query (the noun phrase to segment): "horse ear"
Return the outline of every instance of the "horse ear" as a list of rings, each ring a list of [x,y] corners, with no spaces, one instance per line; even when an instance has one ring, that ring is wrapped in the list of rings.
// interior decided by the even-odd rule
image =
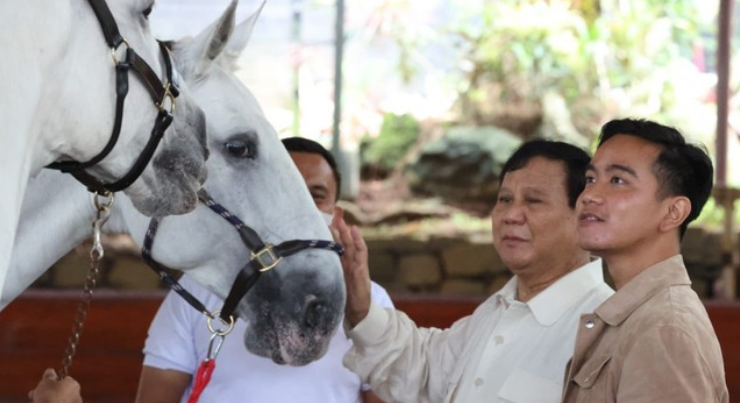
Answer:
[[[232,0],[232,1],[220,18],[209,26],[191,41],[178,41],[175,46],[178,55],[178,65],[181,71],[186,78],[192,78],[204,75],[213,62],[220,56],[228,44],[234,30],[235,20],[235,12],[238,0]]]
[[[224,53],[224,60],[230,67],[234,66],[236,61],[242,52],[247,46],[257,20],[266,3],[266,0],[264,0],[256,11],[244,21],[237,25],[227,45],[227,49]]]

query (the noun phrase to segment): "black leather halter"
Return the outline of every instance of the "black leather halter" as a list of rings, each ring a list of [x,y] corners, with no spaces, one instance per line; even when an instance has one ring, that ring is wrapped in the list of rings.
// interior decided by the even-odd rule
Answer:
[[[239,302],[258,280],[261,274],[274,268],[286,257],[306,249],[322,249],[332,251],[342,256],[344,250],[342,246],[332,241],[316,240],[296,240],[286,241],[276,246],[263,242],[257,233],[240,219],[210,197],[202,188],[199,194],[199,198],[205,205],[225,219],[235,227],[242,241],[250,252],[251,259],[239,272],[235,280],[220,312],[220,318],[227,323],[233,320],[233,314]],[[168,268],[154,260],[151,255],[154,238],[158,227],[159,219],[153,218],[146,233],[142,249],[142,256],[145,262],[157,272],[167,285],[185,299],[194,308],[212,318],[213,314],[195,297],[181,286],[174,278],[167,273]]]
[[[116,70],[116,95],[115,120],[111,136],[104,149],[95,157],[85,162],[69,161],[54,162],[46,167],[71,174],[92,192],[101,194],[119,191],[128,187],[139,177],[151,159],[166,130],[172,122],[176,99],[179,95],[179,84],[177,74],[173,67],[172,57],[169,49],[160,42],[160,48],[163,54],[166,69],[167,83],[163,84],[149,65],[132,49],[121,35],[115,20],[104,0],[88,0],[99,21],[106,41],[112,52]],[[150,138],[145,147],[128,172],[120,179],[112,183],[105,183],[89,174],[84,170],[102,161],[113,149],[119,137],[122,123],[124,103],[129,88],[128,73],[131,69],[138,74],[159,110]],[[126,47],[124,60],[117,60],[116,52],[123,43]],[[169,99],[169,106],[165,103]]]

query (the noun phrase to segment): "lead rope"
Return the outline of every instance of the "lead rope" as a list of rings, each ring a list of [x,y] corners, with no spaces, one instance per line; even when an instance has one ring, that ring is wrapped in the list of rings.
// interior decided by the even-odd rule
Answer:
[[[234,323],[234,319],[231,315],[229,323],[219,317],[219,312],[209,313],[205,313],[208,317],[207,322],[208,328],[212,335],[210,339],[206,357],[201,363],[194,378],[192,391],[188,399],[187,403],[197,403],[203,391],[211,380],[212,373],[215,369],[215,360],[218,355],[226,337],[233,329]],[[226,326],[225,328],[214,328],[212,322],[214,318],[219,318],[222,324]]]
[[[92,222],[93,232],[93,243],[90,253],[91,262],[84,286],[83,294],[78,305],[75,319],[62,362],[61,367],[57,373],[60,380],[66,377],[73,358],[76,352],[76,348],[83,330],[84,323],[88,312],[93,290],[96,286],[99,274],[99,264],[104,255],[104,250],[101,241],[102,227],[108,219],[110,215],[110,208],[114,199],[114,193],[108,193],[102,194],[96,193],[94,196],[94,204],[97,211]]]

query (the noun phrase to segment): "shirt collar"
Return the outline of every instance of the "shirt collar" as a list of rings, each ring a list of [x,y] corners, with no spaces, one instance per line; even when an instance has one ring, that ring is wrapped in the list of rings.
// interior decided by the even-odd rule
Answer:
[[[576,303],[588,292],[598,285],[604,284],[602,264],[602,259],[597,259],[576,269],[559,279],[526,303],[538,323],[544,326],[549,326],[553,324],[570,308]],[[517,294],[518,279],[515,275],[497,294],[499,301],[507,305],[513,303]]]
[[[679,254],[662,261],[642,271],[596,309],[595,313],[610,326],[617,326],[629,317],[636,309],[663,289],[675,285],[690,285],[691,281],[686,271],[682,256]]]
[[[496,300],[507,308],[515,301],[517,293],[518,281],[517,277],[513,276],[495,295]]]

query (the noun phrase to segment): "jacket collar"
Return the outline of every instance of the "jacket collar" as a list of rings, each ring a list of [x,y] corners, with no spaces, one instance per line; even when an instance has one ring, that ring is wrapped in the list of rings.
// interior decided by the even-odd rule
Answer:
[[[671,286],[678,285],[690,285],[691,281],[686,271],[682,256],[679,254],[658,263],[646,269],[631,280],[595,310],[596,314],[610,326],[618,326],[632,314],[636,309],[661,291]]]

